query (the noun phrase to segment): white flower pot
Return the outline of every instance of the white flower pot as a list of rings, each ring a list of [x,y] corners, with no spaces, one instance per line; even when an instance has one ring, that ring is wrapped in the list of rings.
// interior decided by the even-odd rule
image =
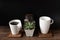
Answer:
[[[22,29],[22,25],[20,20],[19,19],[15,19],[10,21],[9,22],[10,29],[12,34],[14,35],[18,34],[21,29]],[[12,22],[16,22],[19,23],[15,25],[11,24]]]
[[[34,30],[36,29],[31,29],[33,30],[25,30],[25,33],[27,37],[32,37],[34,33]]]
[[[45,16],[43,16],[39,18],[39,22],[40,28],[42,34],[47,34],[50,28],[50,25],[53,24],[53,20],[49,17]]]

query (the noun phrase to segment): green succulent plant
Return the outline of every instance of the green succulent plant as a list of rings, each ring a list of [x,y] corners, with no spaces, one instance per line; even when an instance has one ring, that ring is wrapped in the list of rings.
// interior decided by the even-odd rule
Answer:
[[[35,21],[29,22],[30,21],[26,21],[25,23],[24,21],[24,29],[28,30],[29,29],[30,30],[35,28]]]

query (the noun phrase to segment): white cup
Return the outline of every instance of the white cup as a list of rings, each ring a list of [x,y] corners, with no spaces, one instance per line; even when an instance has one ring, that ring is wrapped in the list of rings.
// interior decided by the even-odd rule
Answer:
[[[22,25],[20,20],[19,19],[15,19],[10,21],[9,22],[10,29],[12,34],[14,35],[18,34],[21,29],[22,29]],[[14,22],[18,24],[10,24]]]
[[[39,23],[40,29],[42,34],[47,34],[49,30],[50,26],[51,23],[52,25],[54,21],[52,21],[54,20],[47,16],[43,16],[39,18]]]

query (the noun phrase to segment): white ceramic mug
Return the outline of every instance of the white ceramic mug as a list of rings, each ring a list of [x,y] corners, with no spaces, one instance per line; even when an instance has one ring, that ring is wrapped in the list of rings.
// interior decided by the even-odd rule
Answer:
[[[16,19],[9,21],[9,23],[10,29],[12,34],[15,35],[19,33],[19,32],[22,28],[21,20],[17,19]],[[14,22],[18,23],[16,25],[12,24],[10,24]]]
[[[42,34],[47,34],[49,30],[50,26],[51,23],[52,25],[54,21],[52,21],[54,20],[47,16],[41,16],[39,19],[39,23],[40,29]]]

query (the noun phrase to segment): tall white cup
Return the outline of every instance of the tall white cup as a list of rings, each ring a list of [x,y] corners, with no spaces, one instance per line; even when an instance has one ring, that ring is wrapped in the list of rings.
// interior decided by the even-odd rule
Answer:
[[[18,34],[21,29],[22,29],[22,25],[20,20],[19,19],[15,19],[10,21],[9,22],[10,29],[12,34],[14,35]],[[15,22],[15,24],[11,24],[14,22]]]
[[[47,34],[49,30],[50,26],[51,23],[52,25],[54,21],[52,21],[54,20],[47,16],[41,16],[39,19],[39,23],[40,29],[42,34]]]

